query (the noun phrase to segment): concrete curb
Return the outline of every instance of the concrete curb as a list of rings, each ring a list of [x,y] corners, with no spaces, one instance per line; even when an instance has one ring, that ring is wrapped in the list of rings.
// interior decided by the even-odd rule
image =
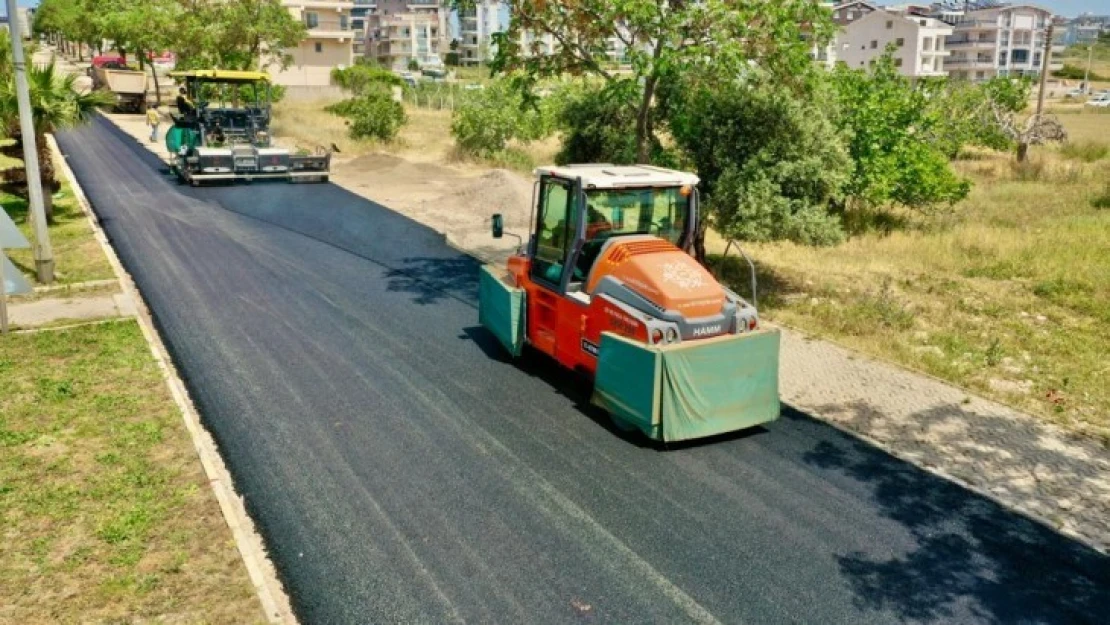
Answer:
[[[273,564],[268,558],[265,547],[222,459],[212,436],[204,427],[183,381],[178,374],[162,340],[155,327],[146,303],[109,242],[76,178],[62,154],[53,136],[47,134],[47,141],[63,173],[70,182],[75,196],[91,227],[97,240],[111,264],[126,298],[134,305],[137,320],[154,358],[162,372],[168,388],[179,409],[224,518],[229,527],[269,623],[297,624],[296,617]]]

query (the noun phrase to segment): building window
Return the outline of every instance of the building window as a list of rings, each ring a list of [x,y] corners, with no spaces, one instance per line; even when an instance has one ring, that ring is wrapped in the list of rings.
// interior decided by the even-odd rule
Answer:
[[[840,10],[836,10],[834,13],[834,18],[839,19],[841,18],[841,12]]]
[[[1041,63],[1041,53],[1037,52],[1038,53],[1034,53],[1033,59],[1033,63],[1034,67],[1040,67]]]
[[[340,30],[346,31],[349,28],[348,17],[347,15],[340,15]]]
[[[895,42],[897,47],[901,48],[902,47],[903,47],[905,42],[904,38],[897,38]]]
[[[308,29],[312,29],[317,28],[319,24],[318,18],[318,14],[313,12],[306,12],[304,15],[305,23]]]
[[[894,65],[899,68],[903,66],[903,59],[899,57],[894,59]]]
[[[870,48],[872,49],[876,49],[877,47],[877,40],[871,40],[870,44]]]
[[[854,20],[856,16],[856,12],[853,10],[848,10],[847,15],[847,19],[850,21]]]
[[[323,51],[321,42],[315,42],[314,46],[315,48],[315,52],[320,53]]]

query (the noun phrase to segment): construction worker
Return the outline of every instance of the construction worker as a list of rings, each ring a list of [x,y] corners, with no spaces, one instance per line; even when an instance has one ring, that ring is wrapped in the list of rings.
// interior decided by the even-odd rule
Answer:
[[[196,108],[192,101],[188,97],[186,89],[183,87],[179,89],[179,93],[176,99],[176,103],[179,113],[187,118],[195,116]]]
[[[150,140],[153,143],[158,141],[158,132],[161,120],[160,114],[156,107],[148,107],[146,111],[146,120],[151,129]]]

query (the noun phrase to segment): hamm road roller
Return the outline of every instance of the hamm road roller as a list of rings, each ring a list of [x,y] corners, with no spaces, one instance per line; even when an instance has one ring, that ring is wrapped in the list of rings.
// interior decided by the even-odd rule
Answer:
[[[484,265],[479,280],[479,320],[515,358],[527,344],[567,368],[593,378],[592,402],[607,411],[618,426],[664,442],[690,440],[743,429],[776,420],[780,412],[778,381],[780,331],[762,327],[755,307],[721,284],[687,252],[698,225],[698,179],[694,174],[648,166],[574,165],[537,168],[529,240],[507,261],[507,270]],[[504,235],[502,215],[493,215],[492,234],[498,239]]]

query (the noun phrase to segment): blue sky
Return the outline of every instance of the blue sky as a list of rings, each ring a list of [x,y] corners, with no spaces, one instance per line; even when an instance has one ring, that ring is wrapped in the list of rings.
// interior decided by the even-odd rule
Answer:
[[[1086,12],[1101,14],[1110,13],[1110,0],[1042,0],[1032,3],[1050,10],[1058,14],[1070,17]],[[34,6],[38,4],[38,0],[18,0],[19,6]],[[879,4],[895,4],[899,2],[885,2],[879,0]],[[0,9],[0,13],[6,12]],[[1,2],[0,7],[4,6]]]

